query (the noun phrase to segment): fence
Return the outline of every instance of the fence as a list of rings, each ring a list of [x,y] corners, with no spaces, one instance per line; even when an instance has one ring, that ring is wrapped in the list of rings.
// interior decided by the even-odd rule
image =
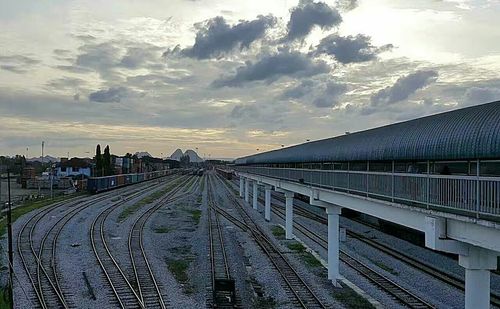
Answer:
[[[500,177],[486,177],[424,174],[374,172],[363,171],[321,170],[235,166],[237,171],[297,182],[319,187],[395,202],[428,208],[436,208],[444,210],[454,210],[466,215],[478,218],[485,215],[500,219]]]

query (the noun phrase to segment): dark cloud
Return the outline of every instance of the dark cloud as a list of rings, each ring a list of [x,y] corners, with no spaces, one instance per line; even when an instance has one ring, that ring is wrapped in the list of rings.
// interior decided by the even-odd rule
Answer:
[[[369,61],[375,59],[378,53],[388,50],[393,47],[391,45],[387,45],[380,47],[376,47],[371,44],[371,37],[360,34],[353,36],[342,37],[336,34],[331,34],[321,40],[319,44],[316,48],[315,54],[325,54],[334,56],[337,61],[344,64]]]
[[[261,38],[265,35],[267,29],[273,26],[276,22],[276,18],[271,15],[265,16],[260,15],[255,20],[249,21],[243,21],[233,26],[229,25],[223,17],[215,17],[198,26],[198,30],[194,45],[190,48],[183,49],[180,53],[186,56],[199,59],[203,59],[216,58],[220,57],[236,48],[248,48],[251,43]],[[180,49],[174,50],[174,52]]]
[[[0,69],[9,71],[14,73],[21,74],[26,73],[32,70],[36,65],[40,63],[40,61],[30,57],[22,55],[17,55],[1,56],[0,54]]]
[[[500,100],[500,88],[488,88],[472,87],[467,89],[464,95],[463,103],[467,105],[474,105],[478,104],[491,102]]]
[[[300,77],[307,77],[329,72],[330,68],[324,61],[314,61],[306,55],[298,52],[291,52],[287,50],[281,50],[276,54],[263,56],[260,60],[254,63],[248,61],[245,66],[238,67],[235,75],[228,77],[223,77],[213,82],[211,86],[218,87],[238,87],[248,82],[259,81],[267,81],[271,83],[283,76]]]
[[[259,112],[256,106],[247,104],[239,104],[235,106],[234,107],[231,112],[230,115],[231,118],[239,119],[244,118],[250,118],[254,119],[259,117]]]
[[[297,99],[302,97],[311,92],[313,89],[314,82],[311,80],[302,80],[301,83],[294,87],[287,88],[282,94],[280,97],[281,100],[293,99]]]
[[[90,101],[101,102],[119,102],[124,98],[128,96],[130,92],[127,88],[123,87],[112,87],[106,90],[100,90],[89,94],[89,99]]]
[[[326,84],[326,88],[319,97],[318,97],[312,102],[315,106],[320,108],[331,107],[337,106],[340,102],[339,103],[339,99],[347,90],[347,85],[330,82]]]
[[[131,47],[127,49],[127,53],[121,60],[119,65],[123,67],[131,69],[135,69],[143,67],[148,64],[154,63],[160,60],[157,53],[157,48],[150,46],[144,46],[140,47]]]
[[[290,19],[287,25],[288,33],[287,31],[286,40],[302,39],[310,33],[315,26],[319,26],[323,29],[329,29],[340,24],[342,22],[342,18],[340,14],[336,9],[329,6],[323,2],[318,2],[316,3],[311,0],[301,0],[298,5],[298,6],[292,9]]]
[[[98,72],[102,75],[106,75],[110,69],[118,65],[120,60],[119,55],[121,50],[109,41],[105,43],[95,44],[86,44],[80,47],[81,54],[78,55],[75,61],[75,65],[80,67],[92,69]]]
[[[405,76],[401,77],[396,81],[394,85],[382,89],[370,97],[372,106],[383,105],[388,105],[405,100],[407,98],[418,90],[436,81],[438,74],[436,71],[430,70],[420,70]]]

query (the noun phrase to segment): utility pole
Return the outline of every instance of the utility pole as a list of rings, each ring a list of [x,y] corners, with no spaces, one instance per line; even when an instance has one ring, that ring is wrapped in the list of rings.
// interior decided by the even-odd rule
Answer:
[[[8,213],[7,217],[8,229],[8,247],[9,253],[8,251],[9,259],[9,292],[10,308],[13,308],[13,258],[12,235],[12,218],[11,214],[12,210],[11,205],[11,199],[10,176],[10,169],[7,170],[8,188]]]
[[[53,179],[54,165],[51,165],[50,172],[50,189],[51,199],[53,199]]]

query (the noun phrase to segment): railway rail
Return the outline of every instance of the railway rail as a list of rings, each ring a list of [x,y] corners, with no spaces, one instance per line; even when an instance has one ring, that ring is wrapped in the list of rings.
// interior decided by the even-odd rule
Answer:
[[[23,266],[35,295],[29,298],[34,307],[45,308],[59,307],[68,308],[69,305],[66,299],[66,294],[61,287],[57,270],[57,266],[55,256],[57,245],[57,239],[62,229],[69,220],[81,210],[105,199],[109,197],[109,195],[97,198],[75,198],[46,207],[29,218],[21,227],[17,235],[17,250]],[[33,235],[36,227],[45,216],[63,206],[67,208],[61,212],[63,215],[42,237],[39,245],[35,244]]]
[[[231,190],[224,181],[217,176],[228,194],[226,194],[235,205],[243,221],[243,222],[236,226],[245,225],[247,231],[261,248],[280,274],[295,305],[305,308],[327,308],[319,298],[312,290],[310,286],[306,283],[290,264],[287,259],[265,234],[261,229],[246,212],[239,200],[235,198]],[[233,221],[236,218],[232,217]]]
[[[106,241],[104,226],[107,218],[116,207],[134,198],[137,194],[129,195],[126,199],[110,206],[109,206],[99,213],[92,223],[90,229],[90,237],[92,249],[117,301],[119,306],[122,308],[146,308],[143,300],[130,281],[122,268],[114,257]],[[153,189],[150,187],[149,191]]]
[[[456,276],[441,270],[427,263],[421,261],[411,256],[380,242],[378,242],[359,233],[351,230],[346,230],[347,235],[360,241],[390,256],[399,260],[408,265],[433,277],[449,285],[464,291],[465,289],[465,285],[464,280]],[[312,212],[302,207],[299,206],[294,209],[298,215],[313,220],[322,224],[327,225],[328,223],[326,218],[318,214]],[[490,298],[491,304],[500,307],[500,295],[492,292]],[[280,205],[280,212],[284,208]],[[284,202],[283,200],[278,198],[278,200]]]
[[[222,230],[218,214],[216,210],[217,206],[214,200],[212,177],[209,176],[208,187],[207,186],[208,194],[208,202],[207,215],[208,221],[209,251],[211,270],[211,279],[212,293],[210,302],[214,308],[237,308],[234,282],[231,277],[229,269],[229,265],[226,252]]]
[[[340,249],[339,259],[342,261],[379,287],[384,291],[391,295],[401,303],[411,308],[436,308],[434,306],[414,293],[403,287],[399,284],[393,281],[376,270],[360,261],[348,253],[344,250]],[[328,244],[326,239],[322,236],[311,230],[307,227],[297,222],[294,222],[294,228],[326,250],[328,250]],[[285,217],[284,213],[273,209],[273,212],[284,221]]]
[[[137,287],[137,293],[141,301],[146,308],[167,308],[167,304],[162,294],[160,286],[156,279],[152,269],[145,250],[143,241],[144,237],[144,227],[149,218],[158,210],[167,203],[170,203],[185,197],[185,195],[175,196],[187,183],[191,181],[191,178],[188,178],[180,184],[179,184],[163,197],[158,200],[141,215],[135,220],[129,233],[128,242],[128,248],[135,279],[135,283]]]
[[[379,272],[371,268],[343,250],[340,250],[340,254],[339,256],[342,261],[357,271],[363,276],[378,286],[383,290],[391,295],[401,303],[411,308],[435,308],[434,306],[400,285],[383,275]],[[328,251],[328,245],[326,240],[320,235],[312,231],[305,226],[297,222],[294,222],[294,227],[304,235]],[[272,210],[275,214],[283,220],[285,220],[285,216],[282,208],[276,209],[275,206]]]
[[[35,295],[31,295],[30,300],[34,307],[41,308],[52,308],[56,307],[69,308],[71,304],[66,299],[67,293],[62,288],[59,279],[60,277],[57,271],[56,255],[57,245],[57,240],[63,228],[71,218],[84,209],[96,203],[103,201],[116,194],[118,192],[104,194],[104,196],[87,198],[88,197],[80,197],[74,198],[48,206],[31,216],[21,227],[17,235],[17,250],[23,267],[28,277],[31,286]],[[36,244],[33,237],[35,229],[42,219],[55,210],[65,207],[58,215],[62,215],[44,234],[41,238],[40,243]]]

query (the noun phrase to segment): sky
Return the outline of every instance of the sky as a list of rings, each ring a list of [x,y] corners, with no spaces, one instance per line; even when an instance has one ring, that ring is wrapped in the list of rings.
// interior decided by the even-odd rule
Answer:
[[[197,149],[201,157],[232,158],[357,131],[468,106],[500,100],[500,0],[357,0],[314,1],[310,0],[142,0],[56,0],[50,1],[0,0],[0,155],[22,154],[31,157],[40,155],[41,142],[45,140],[45,153],[56,156],[92,156],[96,144],[109,145],[113,154],[122,155],[128,152],[147,151],[155,156],[168,156],[176,149]]]

